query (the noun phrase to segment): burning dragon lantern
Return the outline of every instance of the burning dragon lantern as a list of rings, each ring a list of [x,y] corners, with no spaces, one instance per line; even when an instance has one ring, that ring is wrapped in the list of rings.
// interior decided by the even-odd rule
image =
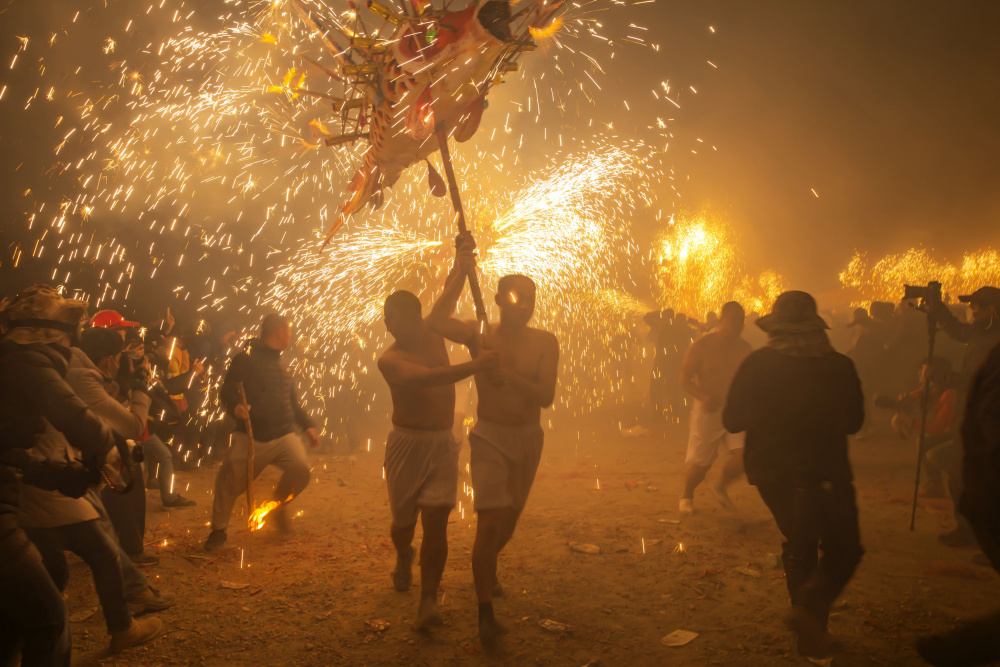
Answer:
[[[327,147],[362,140],[368,143],[361,166],[349,184],[347,197],[327,234],[324,245],[349,216],[369,203],[377,208],[383,201],[383,190],[393,186],[406,168],[425,160],[441,147],[440,140],[453,137],[460,142],[469,141],[478,129],[491,87],[502,81],[504,74],[517,71],[520,54],[535,49],[534,35],[557,28],[562,0],[528,0],[513,10],[507,0],[474,0],[460,11],[431,9],[421,0],[414,0],[401,15],[373,0],[367,1],[367,9],[384,21],[383,28],[392,38],[366,37],[306,6],[301,0],[292,0],[297,15],[337,64],[336,70],[304,57],[308,62],[345,86],[344,98],[329,97],[342,132],[330,133],[324,125],[314,124]],[[444,182],[427,161],[431,193],[442,197],[447,191]]]

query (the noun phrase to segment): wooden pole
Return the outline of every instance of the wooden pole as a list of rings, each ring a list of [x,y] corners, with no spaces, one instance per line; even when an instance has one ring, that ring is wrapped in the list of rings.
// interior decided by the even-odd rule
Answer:
[[[467,231],[466,221],[455,174],[452,164],[448,144],[448,137],[446,132],[439,128],[436,133],[453,206],[457,215],[458,230],[463,233]],[[477,273],[473,270],[468,274],[468,278],[476,312],[477,319],[481,322],[486,322],[487,317]]]
[[[254,439],[251,422],[249,416],[244,420],[248,438],[247,467],[247,485],[246,496],[248,512],[248,524],[254,510],[253,489],[254,476],[253,472],[254,468]],[[246,398],[243,382],[241,381],[236,383],[240,404],[249,409],[249,405]]]

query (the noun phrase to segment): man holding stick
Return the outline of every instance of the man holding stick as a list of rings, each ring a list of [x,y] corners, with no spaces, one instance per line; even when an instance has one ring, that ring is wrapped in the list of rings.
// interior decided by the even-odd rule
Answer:
[[[475,378],[478,395],[478,421],[470,433],[471,469],[478,523],[473,553],[473,571],[479,607],[479,637],[487,650],[493,651],[503,630],[495,618],[492,603],[497,583],[497,557],[512,535],[517,521],[525,505],[541,457],[543,433],[540,423],[541,410],[553,404],[557,378],[559,347],[554,334],[528,327],[535,305],[535,284],[523,275],[508,275],[500,279],[495,302],[500,307],[500,323],[492,325],[457,320],[453,316],[467,276],[475,276],[474,239],[464,232],[458,239],[457,261],[443,292],[426,320],[430,328],[448,339],[468,346],[474,355],[481,349],[495,351],[499,357],[497,369],[476,371]]]
[[[391,537],[397,552],[397,563],[392,578],[396,591],[408,591],[411,585],[413,552],[412,543],[418,513],[424,530],[420,554],[421,592],[416,629],[424,629],[442,622],[437,603],[437,592],[447,557],[447,521],[457,498],[459,446],[452,432],[455,409],[455,383],[477,372],[495,367],[496,353],[482,352],[475,360],[451,366],[443,337],[430,330],[421,315],[421,303],[415,295],[406,291],[396,291],[387,298],[384,305],[385,324],[396,341],[379,359],[378,367],[389,386],[393,403],[393,429],[386,440],[385,471],[392,517]]]
[[[308,484],[310,477],[309,466],[301,440],[294,430],[296,424],[304,430],[314,448],[320,441],[313,422],[300,405],[292,376],[280,359],[281,353],[291,344],[291,329],[287,318],[277,314],[270,314],[263,319],[259,338],[252,341],[250,349],[233,358],[223,384],[221,396],[227,411],[239,423],[232,437],[232,446],[216,476],[212,517],[212,531],[204,546],[207,551],[216,551],[226,543],[229,520],[237,498],[246,491],[251,480],[257,478],[266,466],[274,465],[283,471],[275,490],[274,499],[282,505],[272,512],[280,531],[287,532],[290,527],[285,502],[300,493]],[[251,444],[246,422],[251,425],[254,438],[252,475],[248,473],[247,463]],[[241,382],[245,391],[246,403],[240,400],[238,387]]]

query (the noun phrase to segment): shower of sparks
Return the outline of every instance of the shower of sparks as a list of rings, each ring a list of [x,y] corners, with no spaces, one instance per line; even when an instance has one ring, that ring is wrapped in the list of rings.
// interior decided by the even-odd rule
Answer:
[[[381,318],[384,298],[393,290],[408,289],[420,295],[427,287],[426,278],[432,277],[427,261],[434,250],[445,246],[444,242],[420,237],[417,233],[395,227],[357,229],[339,239],[326,251],[320,251],[311,243],[294,253],[274,274],[275,281],[265,294],[261,304],[288,312],[294,312],[301,329],[310,332],[310,341],[304,349],[329,354],[330,350],[321,348],[322,340],[337,341],[354,337],[365,331]]]
[[[373,57],[362,44],[381,45],[395,27],[370,9],[355,10],[347,0],[312,0],[305,3],[328,21],[333,32],[355,36],[337,63],[328,52],[329,40],[301,19],[294,0],[231,0],[218,28],[208,32],[195,27],[204,23],[179,0],[167,0],[150,6],[142,20],[146,31],[155,35],[170,25],[167,35],[120,57],[137,26],[105,37],[101,48],[111,75],[104,81],[80,80],[83,92],[40,86],[26,102],[26,109],[45,90],[50,100],[70,100],[70,116],[56,123],[70,127],[56,149],[57,158],[77,144],[81,159],[60,165],[58,173],[76,177],[79,191],[68,204],[74,214],[185,219],[188,225],[221,219],[251,222],[257,236],[268,227],[298,226],[297,239],[308,228],[323,228],[335,214],[349,176],[368,150],[364,140],[368,119],[358,110],[366,104],[345,78],[343,65]],[[489,159],[500,142],[520,147],[525,139],[511,134],[511,114],[526,114],[537,124],[545,106],[553,119],[592,106],[601,88],[597,80],[614,49],[596,16],[624,4],[615,0],[592,0],[571,6],[558,21],[538,35],[543,49],[529,75],[511,72],[497,74],[503,81],[521,79],[517,98],[504,101],[509,110],[491,109],[492,131],[484,121],[478,159]],[[70,38],[48,42],[23,36],[18,54],[39,56],[39,79],[49,81],[43,61],[67,56]]]
[[[16,89],[0,88],[0,102],[34,114],[43,103],[59,133],[41,173],[25,194],[27,231],[10,244],[0,264],[44,279],[90,301],[91,309],[133,307],[138,299],[163,292],[207,320],[220,313],[235,322],[239,340],[250,336],[264,309],[283,309],[295,319],[300,336],[289,360],[306,381],[305,398],[311,413],[336,418],[327,401],[350,387],[363,403],[372,393],[357,393],[387,338],[380,326],[382,299],[391,289],[412,289],[428,304],[450,264],[453,217],[446,200],[426,195],[424,165],[412,166],[387,194],[382,210],[357,212],[325,255],[314,251],[315,233],[335,217],[346,181],[363,158],[365,142],[329,142],[345,128],[339,99],[351,96],[313,30],[299,19],[290,0],[227,0],[225,15],[208,17],[183,0],[162,0],[121,21],[121,7],[100,6],[69,14],[57,33],[20,36],[7,61],[27,83]],[[681,105],[665,80],[645,103],[656,122],[639,121],[637,132],[647,143],[601,135],[591,115],[617,49],[628,43],[656,50],[644,28],[631,24],[621,35],[605,36],[601,18],[630,5],[620,0],[590,0],[570,5],[557,22],[535,35],[539,49],[521,71],[503,73],[504,84],[471,141],[454,147],[454,159],[466,208],[477,227],[485,290],[490,290],[503,272],[530,274],[540,285],[535,325],[555,330],[563,344],[564,378],[560,402],[574,409],[617,397],[635,338],[635,317],[649,307],[637,298],[635,273],[649,271],[631,236],[631,221],[642,209],[659,209],[650,182],[661,181],[671,189],[668,210],[681,195],[674,175],[659,163],[673,138],[668,121]],[[377,42],[391,27],[367,9],[339,0],[308,0],[337,28]],[[211,422],[222,416],[215,401],[223,368],[210,368],[210,386],[197,415]],[[588,135],[604,142],[598,150],[584,151]],[[544,162],[552,166],[528,178],[522,174]]]
[[[628,291],[635,286],[630,274],[638,254],[631,238],[629,220],[649,203],[634,194],[649,191],[642,185],[650,171],[642,145],[623,142],[559,160],[554,166],[537,174],[499,205],[490,200],[469,202],[482,227],[476,234],[480,254],[481,282],[485,294],[493,292],[500,277],[514,272],[529,276],[537,283],[537,298],[534,325],[555,332],[562,344],[564,369],[572,388],[561,400],[568,406],[592,405],[614,395],[625,378],[617,367],[627,365],[628,346],[635,341],[631,331],[648,307]],[[274,273],[275,281],[262,300],[262,305],[296,315],[306,365],[327,364],[326,373],[316,370],[318,376],[334,374],[339,380],[355,380],[348,369],[351,355],[374,362],[374,352],[384,344],[384,334],[379,326],[384,299],[394,289],[407,289],[421,296],[426,306],[431,302],[451,264],[451,216],[444,216],[436,233],[423,235],[390,225],[352,230],[334,241],[326,254],[309,245],[293,254]],[[594,376],[608,379],[604,387],[593,384]],[[625,183],[638,183],[640,187],[626,188]]]
[[[727,223],[706,213],[695,217],[678,217],[662,232],[654,248],[659,305],[703,320],[708,312],[717,311],[724,302],[737,301],[749,312],[767,313],[775,298],[785,289],[783,278],[772,270],[766,270],[756,275],[749,273],[735,233]]]
[[[959,295],[968,294],[983,286],[1000,284],[1000,252],[990,248],[965,253],[961,263],[957,265],[934,256],[925,248],[912,248],[900,253],[887,255],[878,259],[873,259],[866,253],[856,252],[846,267],[839,275],[841,283],[853,306],[869,307],[874,300],[898,304],[902,297],[904,284],[924,285],[931,281],[940,281],[947,301],[955,302]]]

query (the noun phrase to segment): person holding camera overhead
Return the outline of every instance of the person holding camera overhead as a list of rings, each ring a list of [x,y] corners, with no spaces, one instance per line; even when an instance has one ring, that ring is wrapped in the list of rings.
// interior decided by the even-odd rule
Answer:
[[[958,394],[957,407],[959,414],[956,422],[961,422],[971,382],[993,348],[1000,344],[1000,288],[985,285],[969,295],[960,296],[958,300],[970,306],[970,322],[962,322],[938,299],[931,304],[931,314],[936,317],[944,333],[955,340],[966,344],[963,366],[955,385]],[[955,508],[956,527],[954,531],[940,535],[938,539],[949,547],[974,547],[976,542],[973,532],[966,519]],[[951,453],[956,459],[948,467],[954,470],[962,470],[962,449],[957,442]],[[955,488],[955,484],[950,482],[949,487]]]

